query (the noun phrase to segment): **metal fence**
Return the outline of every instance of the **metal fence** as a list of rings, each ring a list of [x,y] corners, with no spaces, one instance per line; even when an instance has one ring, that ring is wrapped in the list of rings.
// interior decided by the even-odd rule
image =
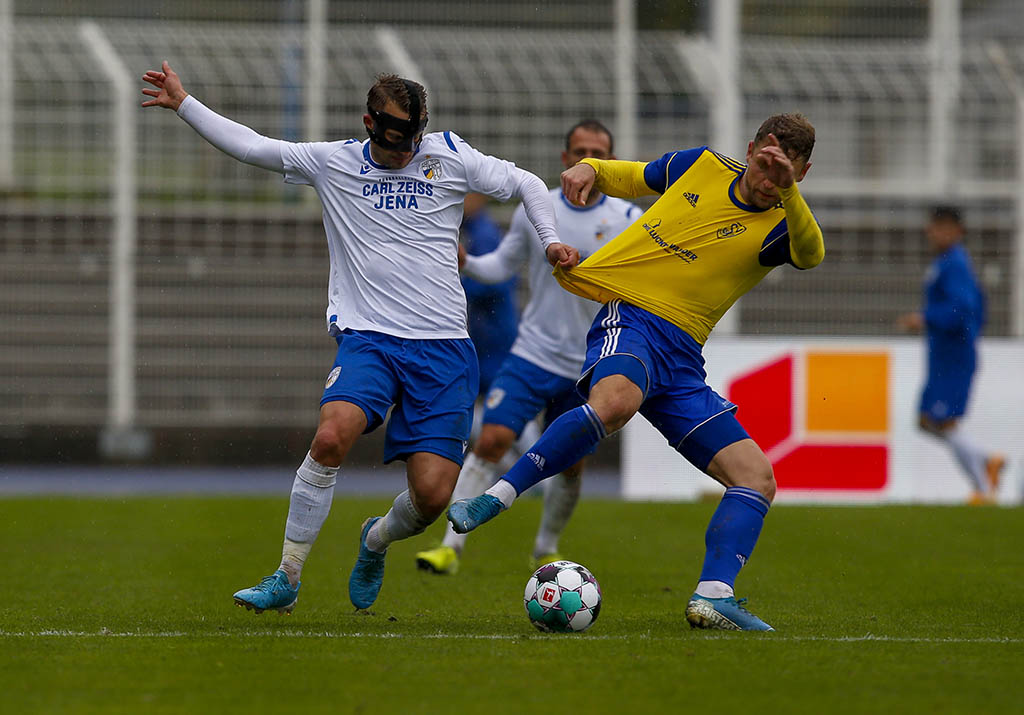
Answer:
[[[613,19],[633,5],[619,1],[566,5],[588,20],[574,24],[566,13],[517,19],[523,3],[463,3],[387,3],[371,24],[344,16],[356,5],[332,2],[323,31],[323,80],[310,87],[310,29],[303,21],[305,4],[292,3],[290,21],[275,21],[268,3],[252,22],[216,21],[208,8],[166,19],[124,19],[120,2],[100,3],[96,26],[139,90],[141,73],[167,58],[202,102],[266,135],[303,139],[310,126],[323,126],[319,139],[359,138],[365,91],[378,71],[412,68],[430,92],[431,128],[452,129],[486,152],[505,157],[555,183],[565,129],[581,117],[595,116],[615,126],[626,106],[636,127],[619,136],[637,160],[706,142],[738,155],[762,118],[777,111],[801,110],[816,124],[819,140],[804,190],[826,233],[828,261],[807,275],[778,270],[739,305],[739,333],[889,335],[896,314],[916,307],[928,254],[921,227],[927,206],[938,199],[963,204],[969,229],[968,244],[990,296],[989,334],[1008,335],[1019,329],[1019,260],[1020,104],[1013,83],[1024,74],[1024,44],[1008,41],[1004,16],[1018,17],[1013,2],[856,3],[704,2],[675,29],[626,32]],[[321,321],[327,274],[325,241],[313,193],[221,155],[167,111],[135,109],[131,318],[136,332],[130,341],[131,424],[148,428],[172,426],[308,426],[314,420],[321,376],[334,354]],[[118,141],[126,135],[117,122],[112,80],[78,17],[46,18],[45,2],[31,12],[18,7],[8,45],[10,118],[0,122],[11,150],[0,170],[0,425],[100,425],[111,422],[117,381],[111,369],[118,331],[110,285],[120,272],[115,252]],[[737,8],[735,31],[724,41],[713,14],[729,4]],[[732,85],[738,100],[725,124],[718,103]],[[624,80],[617,61],[625,50],[635,69]],[[322,105],[321,125],[309,121],[311,96]],[[728,74],[728,47],[734,47],[734,74]]]

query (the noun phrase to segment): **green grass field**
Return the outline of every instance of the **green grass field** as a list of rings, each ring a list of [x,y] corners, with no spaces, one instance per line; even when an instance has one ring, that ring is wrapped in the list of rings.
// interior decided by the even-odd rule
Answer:
[[[472,536],[458,576],[440,577],[416,571],[412,554],[440,539],[440,523],[420,537],[391,546],[383,591],[371,614],[353,612],[345,590],[362,518],[385,510],[390,500],[338,498],[304,573],[304,583],[294,616],[256,615],[232,606],[232,591],[252,584],[276,567],[286,507],[285,498],[8,499],[0,501],[4,594],[0,608],[2,712],[380,712],[384,713],[845,712],[1021,712],[1018,685],[1024,668],[1024,518],[1020,509],[889,507],[840,508],[776,507],[770,513],[760,544],[738,584],[752,610],[778,629],[770,634],[691,632],[682,615],[703,559],[703,529],[715,505],[639,504],[584,499],[562,542],[564,554],[590,567],[602,585],[605,603],[597,623],[583,635],[544,635],[528,624],[521,598],[540,501],[526,500]]]

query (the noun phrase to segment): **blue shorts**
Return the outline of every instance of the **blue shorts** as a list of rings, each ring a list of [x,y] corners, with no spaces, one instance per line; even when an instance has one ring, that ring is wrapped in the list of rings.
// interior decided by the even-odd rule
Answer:
[[[545,427],[562,414],[584,404],[576,389],[574,380],[553,374],[529,361],[514,355],[508,355],[496,375],[484,403],[483,423],[502,425],[512,430],[518,437],[527,423],[544,410],[545,414]]]
[[[919,411],[923,415],[938,423],[948,420],[961,417],[965,414],[970,392],[972,374],[955,378],[944,377],[940,379],[930,376],[922,392]]]
[[[470,339],[407,339],[376,332],[346,330],[336,336],[338,350],[320,404],[335,401],[352,402],[363,410],[367,419],[366,433],[372,431],[382,424],[389,409],[393,408],[386,430],[384,463],[404,458],[416,452],[434,453],[461,465],[472,424],[472,414],[479,381],[478,360]]]
[[[707,385],[701,346],[679,327],[638,307],[616,300],[604,306],[597,315],[587,337],[588,350],[578,388],[583,395],[589,394],[590,383],[611,374],[623,374],[643,389],[645,398],[639,412],[668,440],[669,444],[699,469],[706,472],[710,462],[721,448],[750,437],[734,415],[738,407],[719,395]]]

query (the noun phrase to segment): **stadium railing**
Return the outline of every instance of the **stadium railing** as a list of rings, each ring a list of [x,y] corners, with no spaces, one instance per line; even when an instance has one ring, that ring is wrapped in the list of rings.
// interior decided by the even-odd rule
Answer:
[[[745,35],[740,45],[742,131],[751,135],[762,117],[777,111],[801,110],[816,123],[819,140],[805,190],[828,237],[828,261],[797,282],[778,272],[742,303],[740,334],[890,334],[894,314],[915,308],[928,255],[921,228],[926,206],[940,198],[964,205],[971,249],[990,296],[989,335],[1008,335],[1014,328],[1014,243],[1019,227],[1018,102],[983,44],[964,45],[955,116],[955,171],[945,187],[921,179],[933,175],[928,134],[932,69],[927,37],[835,38]],[[135,421],[142,426],[308,426],[315,418],[319,375],[330,366],[333,344],[322,331],[326,252],[317,205],[273,174],[239,164],[217,152],[167,112],[140,109],[136,114],[135,378]],[[18,18],[13,36],[13,184],[0,194],[0,358],[7,379],[0,388],[0,424],[96,425],[109,420],[112,199],[116,137],[110,87],[75,22]],[[430,88],[431,128],[453,129],[483,151],[513,160],[554,184],[566,128],[585,115],[611,122],[615,114],[613,30],[406,27],[390,27]],[[120,58],[137,76],[167,58],[202,102],[268,136],[304,140],[304,30],[268,24],[102,20],[97,24]],[[708,97],[680,50],[680,32],[642,31],[635,46],[639,148],[635,159],[651,159],[668,150],[707,143],[712,131]],[[388,52],[370,38],[376,26],[331,26],[326,30],[325,135],[316,139],[359,137],[366,89],[376,73],[389,68]],[[1018,45],[1003,49],[1010,76],[1024,76],[1024,50]]]

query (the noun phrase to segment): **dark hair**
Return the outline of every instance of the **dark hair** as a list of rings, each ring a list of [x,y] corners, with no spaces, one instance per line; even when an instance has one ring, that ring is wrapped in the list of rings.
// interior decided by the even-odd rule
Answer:
[[[565,137],[565,150],[569,149],[571,137],[577,129],[583,129],[597,133],[602,133],[608,136],[609,140],[609,149],[610,153],[614,153],[614,139],[612,133],[606,126],[596,119],[588,118],[578,122],[570,128]]]
[[[427,100],[425,88],[420,84],[414,81],[405,79],[391,73],[385,73],[377,76],[374,84],[370,89],[367,96],[367,103],[369,107],[377,111],[383,111],[388,101],[393,101],[404,111],[408,114],[410,106],[409,91],[406,82],[408,81],[412,86],[419,96],[421,111],[421,117],[427,116]]]
[[[809,160],[815,143],[815,131],[813,125],[801,113],[785,113],[771,116],[762,123],[754,138],[754,145],[758,146],[770,134],[774,134],[784,152],[792,159],[803,159],[805,162]]]
[[[960,209],[954,205],[946,204],[940,204],[932,207],[930,214],[932,220],[947,220],[952,221],[963,227],[963,222]]]

